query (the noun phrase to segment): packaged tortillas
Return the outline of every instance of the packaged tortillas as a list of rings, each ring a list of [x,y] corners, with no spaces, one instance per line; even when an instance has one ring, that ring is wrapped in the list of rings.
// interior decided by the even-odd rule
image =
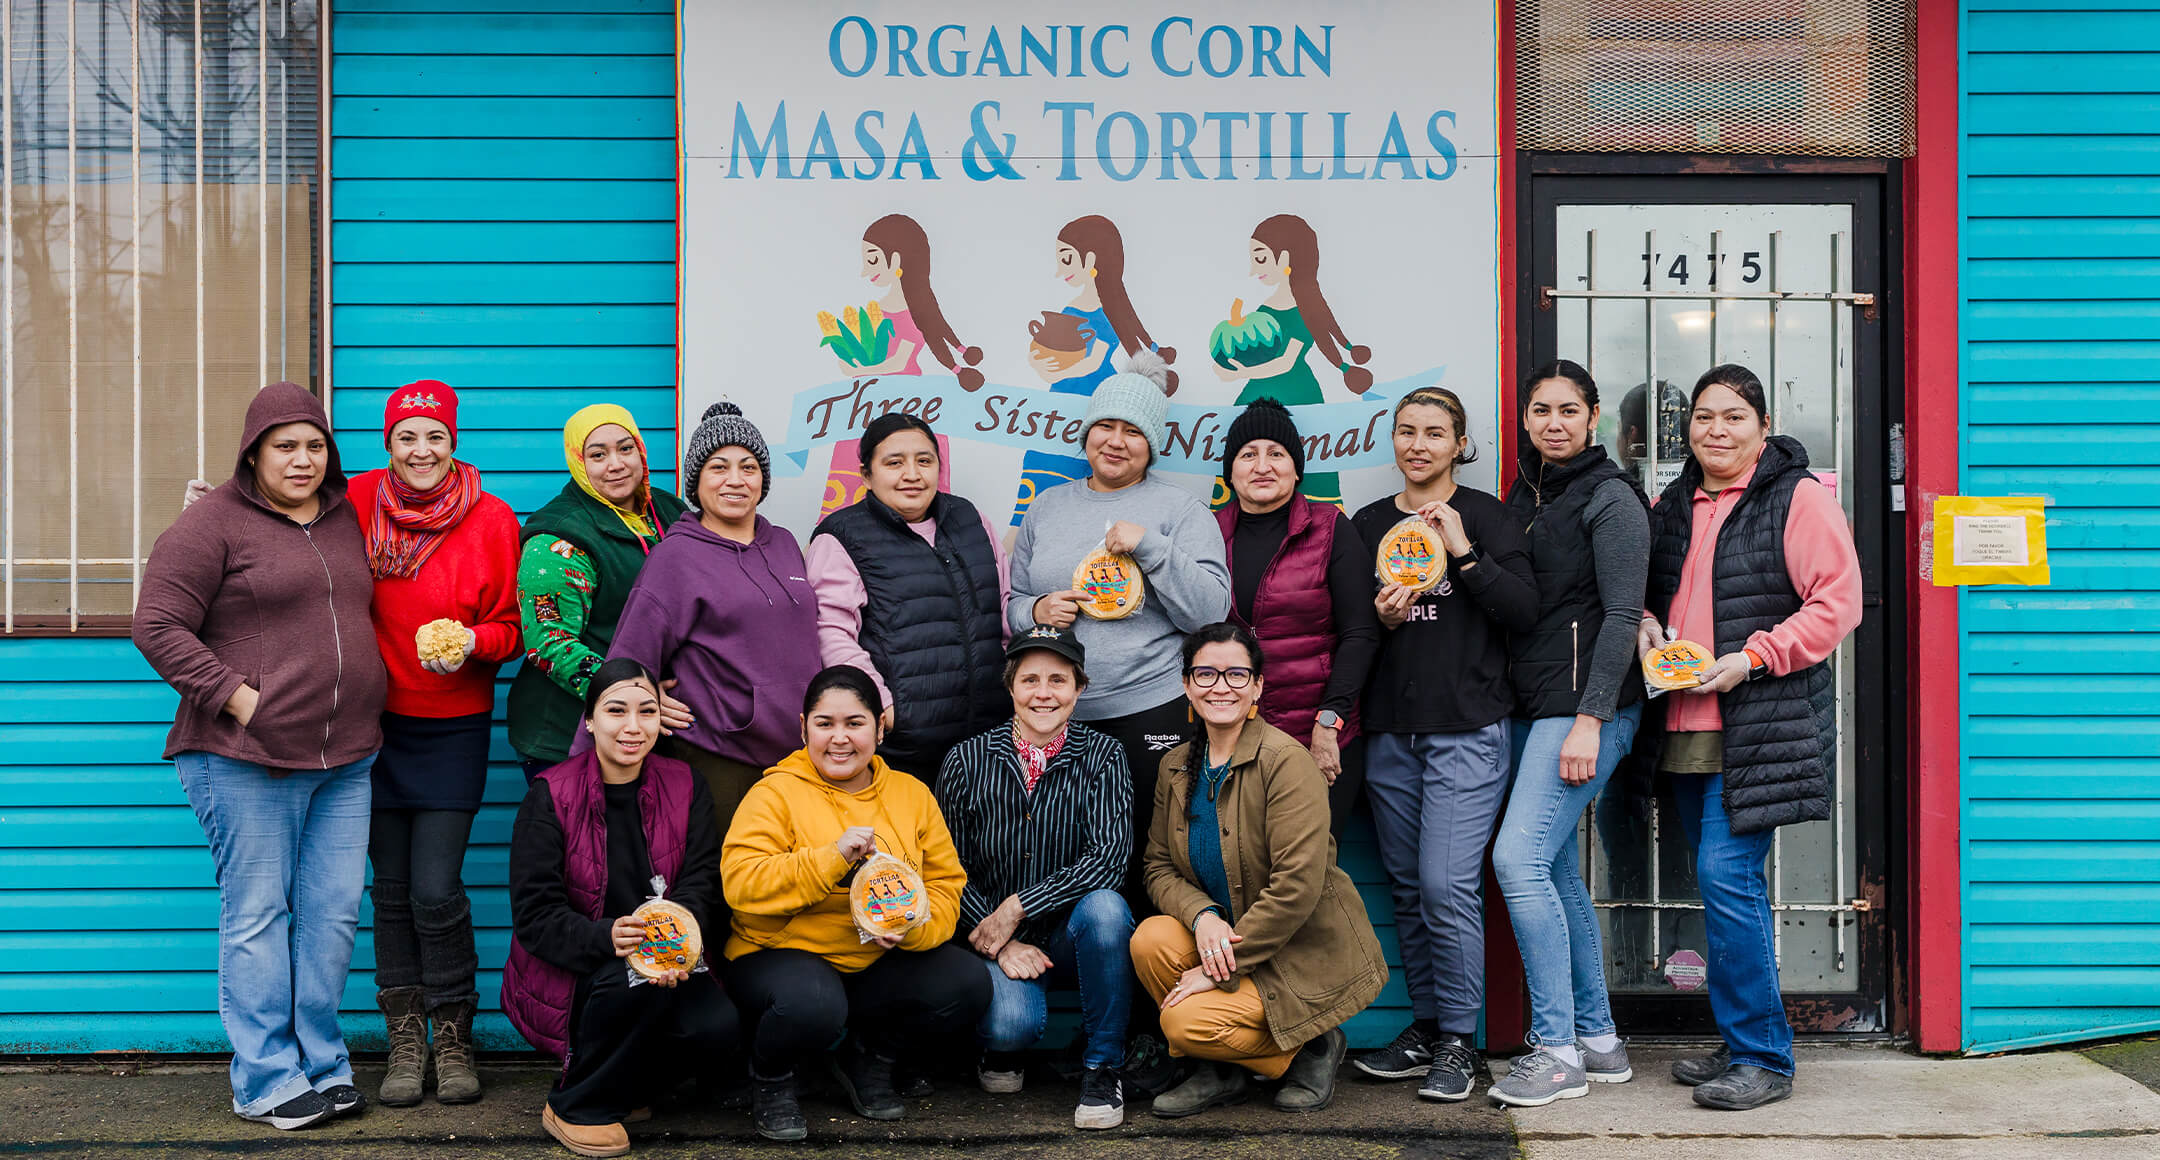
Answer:
[[[1691,688],[1701,684],[1703,672],[1714,659],[1712,652],[1700,644],[1685,640],[1674,640],[1648,651],[1642,658],[1641,665],[1646,683],[1654,690],[1669,691]]]
[[[671,971],[694,973],[704,972],[702,933],[696,919],[686,907],[661,897],[666,888],[666,878],[656,875],[649,882],[654,893],[628,917],[645,927],[643,941],[627,956],[628,980],[632,986],[663,978]]]
[[[1443,542],[1437,529],[1418,516],[1411,516],[1398,522],[1383,536],[1376,550],[1376,571],[1383,584],[1396,584],[1422,594],[1438,585],[1445,574],[1446,564]]]
[[[850,894],[852,914],[864,940],[901,935],[929,921],[929,901],[921,875],[901,859],[880,851],[870,855],[855,871]]]
[[[1098,548],[1084,559],[1074,572],[1072,588],[1086,595],[1079,607],[1082,613],[1094,619],[1115,620],[1129,616],[1141,609],[1145,596],[1145,584],[1140,567],[1130,555],[1109,552],[1106,548]]]

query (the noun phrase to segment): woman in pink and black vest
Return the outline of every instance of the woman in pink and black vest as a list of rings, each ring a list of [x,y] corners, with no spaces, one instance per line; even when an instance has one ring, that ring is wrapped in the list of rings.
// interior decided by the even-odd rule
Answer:
[[[643,941],[643,926],[627,917],[655,892],[689,909],[702,931],[725,932],[718,878],[720,839],[705,784],[686,763],[650,753],[660,734],[660,695],[654,676],[634,661],[617,659],[602,664],[587,687],[584,724],[593,744],[536,777],[516,817],[510,846],[510,894],[515,937],[501,982],[502,1006],[513,1024],[535,1047],[563,1058],[564,1066],[543,1108],[542,1126],[569,1150],[585,1156],[617,1156],[630,1148],[623,1121],[680,1077],[712,1069],[740,1056],[736,1009],[712,973],[674,973],[648,984],[631,987],[625,958]]]
[[[1297,490],[1305,469],[1305,449],[1289,411],[1272,397],[1255,400],[1228,428],[1223,474],[1236,500],[1218,512],[1232,579],[1232,619],[1253,629],[1269,656],[1269,681],[1258,706],[1263,719],[1308,746],[1328,784],[1332,826],[1337,839],[1363,782],[1363,754],[1358,739],[1358,704],[1380,639],[1372,597],[1372,561],[1356,530],[1338,508],[1302,497]]]

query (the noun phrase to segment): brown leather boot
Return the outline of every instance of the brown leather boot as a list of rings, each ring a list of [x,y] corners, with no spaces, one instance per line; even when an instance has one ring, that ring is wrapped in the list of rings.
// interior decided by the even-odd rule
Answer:
[[[544,1105],[542,1116],[543,1128],[568,1150],[581,1156],[596,1157],[612,1157],[628,1153],[631,1144],[622,1124],[592,1125],[569,1124],[559,1119],[550,1105]]]
[[[471,1032],[476,1005],[471,1000],[437,1007],[432,1013],[437,1100],[444,1104],[461,1104],[475,1102],[482,1097],[482,1085],[475,1066]]]
[[[428,1051],[427,1020],[423,1005],[423,988],[414,986],[378,990],[378,1005],[386,1021],[389,1041],[388,1069],[379,1090],[379,1100],[384,1106],[405,1107],[421,1102]]]

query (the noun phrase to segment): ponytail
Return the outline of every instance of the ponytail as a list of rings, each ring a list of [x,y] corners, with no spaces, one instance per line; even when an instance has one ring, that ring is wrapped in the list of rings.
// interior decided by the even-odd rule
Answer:
[[[975,391],[985,383],[984,375],[974,368],[984,358],[980,348],[962,344],[941,310],[931,279],[932,263],[929,241],[921,226],[905,214],[891,214],[876,220],[864,233],[863,240],[889,255],[899,254],[900,282],[909,312],[931,355],[947,369],[954,372],[964,390]],[[957,365],[964,360],[967,367]]]
[[[1273,253],[1290,253],[1288,281],[1298,309],[1324,358],[1343,374],[1345,387],[1361,396],[1373,386],[1374,376],[1362,366],[1372,357],[1368,346],[1350,344],[1316,280],[1320,259],[1317,237],[1310,225],[1296,215],[1282,214],[1265,219],[1251,234]]]

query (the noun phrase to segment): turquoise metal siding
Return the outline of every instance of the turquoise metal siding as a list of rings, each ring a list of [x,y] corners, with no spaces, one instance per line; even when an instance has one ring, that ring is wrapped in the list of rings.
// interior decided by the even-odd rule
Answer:
[[[1978,0],[1965,5],[1963,54],[1962,491],[2049,496],[2050,587],[1966,589],[1960,603],[1963,816],[1964,1044],[1977,1052],[2160,1028],[2160,680],[2160,461],[2160,5],[2099,1]]]
[[[388,390],[418,377],[442,378],[462,393],[460,455],[483,470],[489,489],[527,513],[563,484],[560,423],[576,407],[605,398],[632,409],[670,486],[674,456],[674,15],[671,0],[466,0],[339,0],[331,20],[333,420],[349,465],[380,463],[380,408]],[[216,1014],[216,893],[210,860],[171,765],[158,757],[177,700],[124,639],[0,640],[0,1053],[137,1049],[217,1052],[227,1048]],[[500,732],[465,871],[478,929],[482,995],[490,1009],[508,945],[505,842],[523,781]],[[373,1003],[371,914],[365,911],[344,1007],[357,1047],[381,1046]],[[481,1019],[483,1044],[523,1046],[498,1014]]]

